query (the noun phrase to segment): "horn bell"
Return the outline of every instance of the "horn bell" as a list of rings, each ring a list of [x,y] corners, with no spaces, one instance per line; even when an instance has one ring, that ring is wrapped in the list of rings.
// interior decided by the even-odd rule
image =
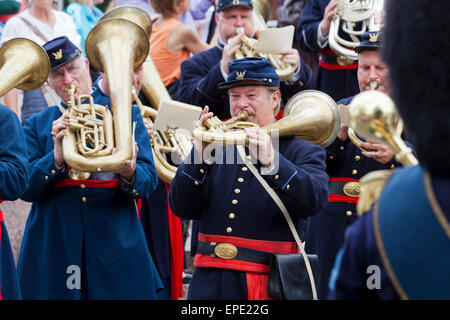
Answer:
[[[407,147],[401,138],[401,134],[403,127],[403,123],[399,116],[394,103],[388,95],[382,92],[374,90],[369,90],[360,93],[353,98],[349,109],[351,126],[361,137],[381,142],[391,147],[395,155],[397,160],[406,166],[418,164],[418,160],[413,156],[411,148]]]
[[[265,127],[273,136],[273,131],[278,130],[279,137],[292,136],[300,139],[305,140],[322,147],[326,147],[332,143],[336,138],[338,134],[341,122],[340,115],[335,101],[328,95],[322,92],[315,90],[305,90],[294,95],[286,104],[283,118]]]
[[[14,87],[21,90],[27,91],[36,89],[43,85],[47,79],[50,72],[50,62],[46,51],[38,44],[31,40],[23,38],[15,38],[4,43],[0,49],[0,96],[2,96]]]

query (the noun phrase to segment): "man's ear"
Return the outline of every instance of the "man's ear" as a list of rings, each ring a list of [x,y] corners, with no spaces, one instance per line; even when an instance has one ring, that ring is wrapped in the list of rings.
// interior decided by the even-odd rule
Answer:
[[[281,92],[278,90],[274,90],[272,96],[272,104],[274,109],[274,115],[277,115],[280,110],[281,102]]]

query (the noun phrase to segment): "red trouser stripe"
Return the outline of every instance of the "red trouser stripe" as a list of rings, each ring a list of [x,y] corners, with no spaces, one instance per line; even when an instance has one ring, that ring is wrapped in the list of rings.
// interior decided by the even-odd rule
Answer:
[[[178,217],[174,215],[170,208],[168,201],[168,197],[169,189],[170,185],[164,182],[167,197],[168,219],[169,228],[170,250],[170,275],[171,297],[172,300],[177,300],[183,296],[182,274],[184,269],[184,252],[182,234],[181,221]]]

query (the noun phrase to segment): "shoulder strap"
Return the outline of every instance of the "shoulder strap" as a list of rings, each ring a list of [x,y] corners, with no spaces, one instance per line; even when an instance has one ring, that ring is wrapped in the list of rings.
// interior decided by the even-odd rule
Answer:
[[[22,16],[18,16],[18,18],[20,18],[35,34],[44,41],[44,43],[48,42],[49,40],[39,31],[37,27],[36,27],[29,21]]]
[[[309,260],[301,242],[299,236],[285,205],[276,193],[260,175],[257,169],[246,157],[243,145],[238,145],[237,148],[239,155],[244,162],[257,179],[272,198],[282,212],[287,222],[291,232],[299,248],[305,262],[306,267],[311,285],[313,297],[313,300],[317,300],[317,293],[315,283],[311,266]]]

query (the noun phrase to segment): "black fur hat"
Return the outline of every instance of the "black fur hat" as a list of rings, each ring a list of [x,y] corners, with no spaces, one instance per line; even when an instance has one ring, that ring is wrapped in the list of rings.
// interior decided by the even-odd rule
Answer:
[[[391,0],[386,2],[386,23],[383,42],[382,55],[389,67],[393,99],[405,124],[408,134],[408,138],[414,147],[421,164],[433,173],[443,176],[450,177],[450,21],[449,17],[450,9],[450,0]]]

